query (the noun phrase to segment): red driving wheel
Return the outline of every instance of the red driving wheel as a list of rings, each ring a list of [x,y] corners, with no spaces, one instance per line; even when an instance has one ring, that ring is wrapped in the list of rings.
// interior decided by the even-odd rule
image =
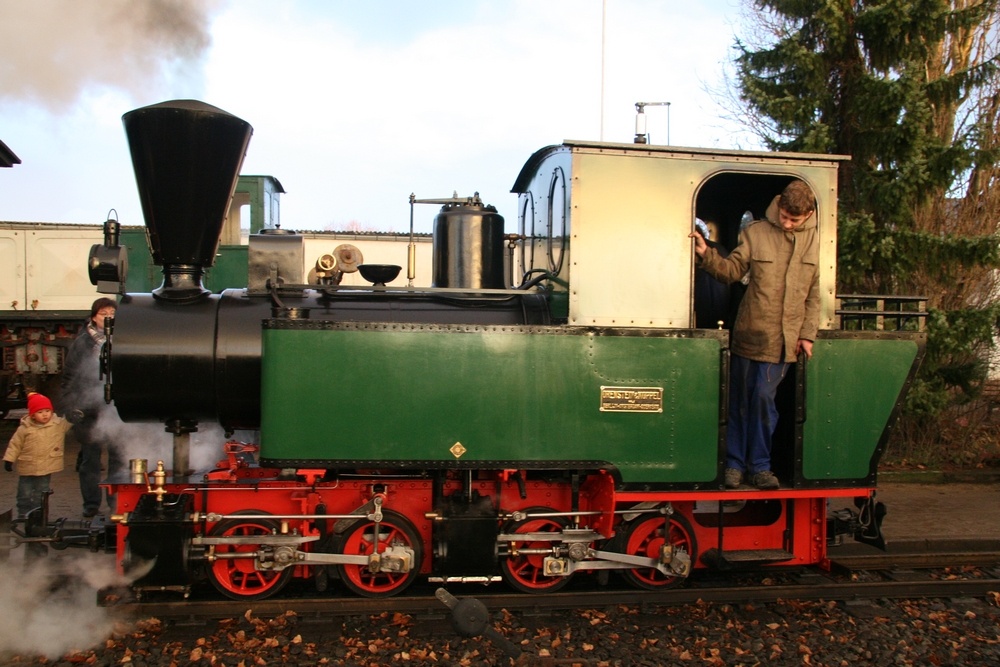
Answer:
[[[545,553],[530,553],[530,551],[548,551],[553,543],[548,541],[510,541],[509,546],[509,555],[501,560],[501,569],[505,580],[516,590],[529,593],[551,592],[561,589],[569,582],[570,576],[549,576],[544,574],[544,563]],[[535,507],[522,511],[530,516],[522,520],[508,522],[504,528],[504,533],[519,533],[560,532],[569,524],[563,517],[530,517],[531,514],[555,513],[553,509],[542,507]]]
[[[259,550],[260,545],[251,543],[215,546],[215,555],[248,554],[244,558],[218,558],[210,565],[209,578],[216,589],[229,598],[240,600],[255,600],[270,597],[282,589],[290,579],[294,568],[289,567],[279,571],[257,569],[253,554]],[[243,537],[275,534],[280,526],[276,520],[256,518],[231,518],[218,522],[210,532],[212,537]],[[257,510],[246,510],[236,514],[262,515],[267,513]]]
[[[676,548],[683,548],[691,558],[692,565],[697,555],[695,538],[688,522],[683,516],[676,514],[668,518],[659,514],[645,514],[630,522],[626,535],[626,554],[656,559],[660,557],[661,549],[667,542]],[[653,590],[675,586],[685,581],[683,577],[669,576],[653,568],[635,568],[624,571],[625,578],[636,587]]]
[[[414,551],[413,566],[408,572],[372,572],[367,565],[340,565],[341,578],[348,588],[359,595],[367,597],[388,597],[399,593],[409,586],[417,577],[422,559],[422,546],[418,532],[411,522],[401,514],[391,511],[382,511],[383,518],[377,528],[377,553],[384,553],[388,547],[409,547]],[[341,552],[345,555],[356,555],[369,556],[376,551],[376,524],[366,519],[357,521],[343,536]]]

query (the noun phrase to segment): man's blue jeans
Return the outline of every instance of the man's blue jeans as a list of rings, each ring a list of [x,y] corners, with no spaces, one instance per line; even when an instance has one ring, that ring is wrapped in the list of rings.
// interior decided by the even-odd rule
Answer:
[[[101,447],[99,443],[88,441],[81,439],[81,448],[78,463],[79,480],[84,509],[96,512],[101,507],[102,496],[99,484],[102,476],[101,453]]]
[[[775,401],[777,389],[791,364],[759,362],[732,354],[730,365],[729,421],[727,429],[727,467],[736,469],[751,475],[771,469],[770,455],[772,437],[778,421],[778,413]]]

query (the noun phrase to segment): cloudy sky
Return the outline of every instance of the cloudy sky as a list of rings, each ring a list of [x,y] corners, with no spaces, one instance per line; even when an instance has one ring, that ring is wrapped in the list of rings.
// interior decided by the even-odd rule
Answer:
[[[98,223],[114,208],[122,224],[142,224],[121,118],[128,110],[170,99],[197,98],[247,120],[255,128],[242,173],[274,175],[283,184],[282,219],[284,228],[407,231],[409,222],[408,197],[437,198],[478,193],[505,216],[511,229],[516,222],[516,198],[509,191],[522,164],[536,149],[568,139],[632,141],[636,101],[672,103],[646,111],[651,142],[678,145],[757,149],[753,139],[726,116],[723,78],[740,31],[741,0],[304,0],[293,1],[235,0],[0,0],[0,137],[23,163],[0,171],[0,220]],[[417,208],[417,231],[429,231],[436,207]]]

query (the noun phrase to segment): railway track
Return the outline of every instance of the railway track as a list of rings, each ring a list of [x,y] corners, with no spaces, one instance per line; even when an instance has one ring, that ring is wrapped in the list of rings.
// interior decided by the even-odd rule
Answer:
[[[610,587],[590,588],[569,586],[558,593],[531,595],[510,592],[504,585],[447,585],[447,590],[459,599],[477,598],[488,609],[545,614],[571,609],[606,608],[620,605],[649,607],[683,605],[699,601],[731,604],[772,602],[780,599],[847,601],[880,599],[979,598],[1000,590],[1000,541],[971,540],[967,541],[897,543],[889,554],[872,553],[851,549],[831,549],[832,568],[829,572],[808,568],[797,571],[770,571],[715,573],[698,573],[683,587],[659,591],[650,591]],[[187,601],[174,594],[154,594],[137,601],[112,596],[103,602],[113,613],[132,618],[153,616],[169,623],[240,617],[250,610],[257,617],[276,617],[292,611],[301,618],[315,617],[324,619],[385,613],[402,613],[420,617],[448,616],[449,610],[435,595],[438,588],[428,582],[412,587],[411,594],[384,599],[332,596],[317,597],[314,591],[287,589],[289,595],[276,599],[238,601],[214,599],[197,590]]]

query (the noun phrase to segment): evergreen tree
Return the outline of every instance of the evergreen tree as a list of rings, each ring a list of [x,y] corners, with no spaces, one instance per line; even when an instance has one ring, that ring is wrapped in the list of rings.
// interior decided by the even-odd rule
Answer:
[[[754,0],[753,11],[760,24],[752,45],[737,41],[737,84],[755,131],[771,149],[851,155],[840,167],[839,288],[846,292],[927,295],[933,314],[929,321],[928,355],[921,372],[922,382],[911,391],[911,407],[929,413],[974,394],[982,382],[1000,308],[996,270],[1000,265],[1000,169],[1000,0]]]

